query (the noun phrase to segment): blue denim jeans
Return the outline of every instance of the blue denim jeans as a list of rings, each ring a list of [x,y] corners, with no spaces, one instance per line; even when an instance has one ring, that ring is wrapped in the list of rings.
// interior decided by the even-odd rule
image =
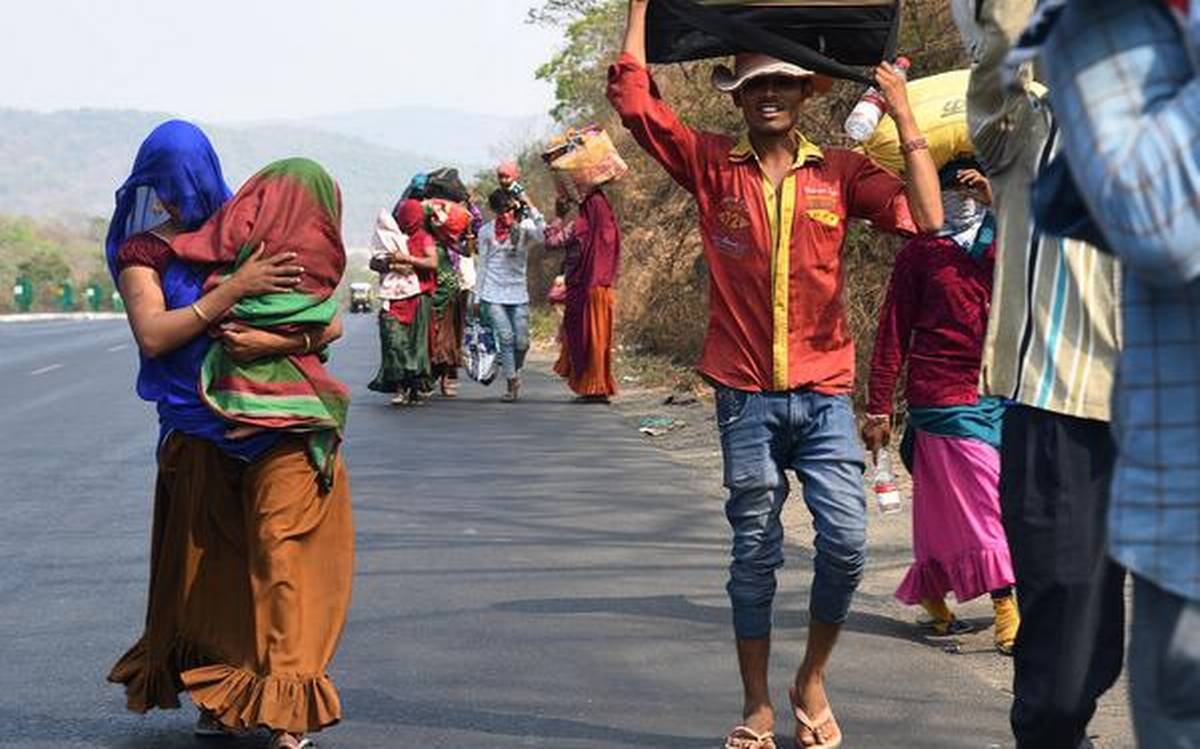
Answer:
[[[716,408],[724,460],[724,483],[730,494],[725,511],[733,530],[732,561],[727,589],[732,605],[735,632],[740,639],[767,637],[771,630],[773,601],[776,589],[776,570],[784,564],[781,512],[789,493],[788,468],[796,474],[815,526],[815,563],[809,610],[813,619],[830,624],[843,623],[864,570],[866,552],[867,509],[863,481],[865,462],[849,397],[827,396],[808,391],[753,393],[718,386],[716,394]]]
[[[1200,749],[1200,602],[1188,600],[1160,588],[1147,579],[1134,575],[1134,614],[1129,655],[1130,694],[1138,746],[1147,749]]]
[[[526,355],[530,345],[529,330],[529,304],[501,304],[489,302],[487,306],[491,324],[495,333],[502,370],[506,379],[516,379],[523,367]]]

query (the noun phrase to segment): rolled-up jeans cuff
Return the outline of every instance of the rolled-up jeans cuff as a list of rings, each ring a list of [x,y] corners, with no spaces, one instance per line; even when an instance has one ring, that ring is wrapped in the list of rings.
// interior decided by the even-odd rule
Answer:
[[[826,552],[818,551],[814,564],[815,572],[810,595],[809,611],[812,618],[823,623],[840,626],[847,619],[854,595],[862,579],[862,564],[854,559],[835,560]]]
[[[849,613],[852,596],[846,597],[844,601],[822,600],[814,596],[810,601],[809,612],[811,620],[830,625],[839,626],[845,623]]]
[[[746,607],[742,608],[735,607],[733,611],[733,622],[735,634],[738,639],[759,639],[767,637],[771,634],[772,629],[771,612],[770,607],[763,609]]]

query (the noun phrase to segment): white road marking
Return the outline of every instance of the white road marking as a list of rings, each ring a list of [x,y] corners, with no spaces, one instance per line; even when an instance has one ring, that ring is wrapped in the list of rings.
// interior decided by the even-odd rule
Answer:
[[[30,376],[36,376],[41,375],[61,368],[65,365],[61,364],[54,364],[30,372]]]
[[[121,345],[114,346],[107,349],[108,352],[115,352],[123,350],[127,348],[129,344],[119,344]]]

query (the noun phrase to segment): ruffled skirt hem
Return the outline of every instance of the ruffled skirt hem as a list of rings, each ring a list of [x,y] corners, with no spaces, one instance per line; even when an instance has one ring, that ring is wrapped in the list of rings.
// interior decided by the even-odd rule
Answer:
[[[341,705],[336,689],[327,675],[282,675],[260,676],[247,670],[226,665],[212,665],[184,671],[182,681],[195,705],[211,712],[221,724],[236,731],[252,730],[260,727],[297,734],[312,733],[336,724],[342,718]]]
[[[197,648],[183,640],[177,640],[169,647],[164,655],[152,656],[150,647],[144,636],[121,657],[111,670],[107,678],[108,682],[124,685],[126,693],[127,707],[130,711],[143,714],[152,709],[178,709],[181,705],[178,694],[185,689],[179,673],[207,662],[199,653]]]
[[[917,562],[911,566],[896,592],[896,599],[907,605],[917,605],[923,600],[942,600],[948,593],[953,592],[958,602],[967,602],[984,594],[1012,586],[1015,579],[1009,554],[985,549],[962,555],[947,565],[940,560],[932,559]]]

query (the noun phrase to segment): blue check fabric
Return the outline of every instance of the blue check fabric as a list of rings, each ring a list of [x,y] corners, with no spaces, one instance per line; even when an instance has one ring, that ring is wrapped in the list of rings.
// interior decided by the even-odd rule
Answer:
[[[1190,27],[1157,0],[1114,0],[1073,2],[1066,8],[1042,54],[1069,164],[1090,211],[1125,270],[1123,289],[1124,343],[1114,401],[1114,429],[1119,448],[1109,523],[1111,552],[1118,562],[1164,589],[1192,600],[1200,600],[1200,85],[1196,67],[1200,54],[1195,25]]]

